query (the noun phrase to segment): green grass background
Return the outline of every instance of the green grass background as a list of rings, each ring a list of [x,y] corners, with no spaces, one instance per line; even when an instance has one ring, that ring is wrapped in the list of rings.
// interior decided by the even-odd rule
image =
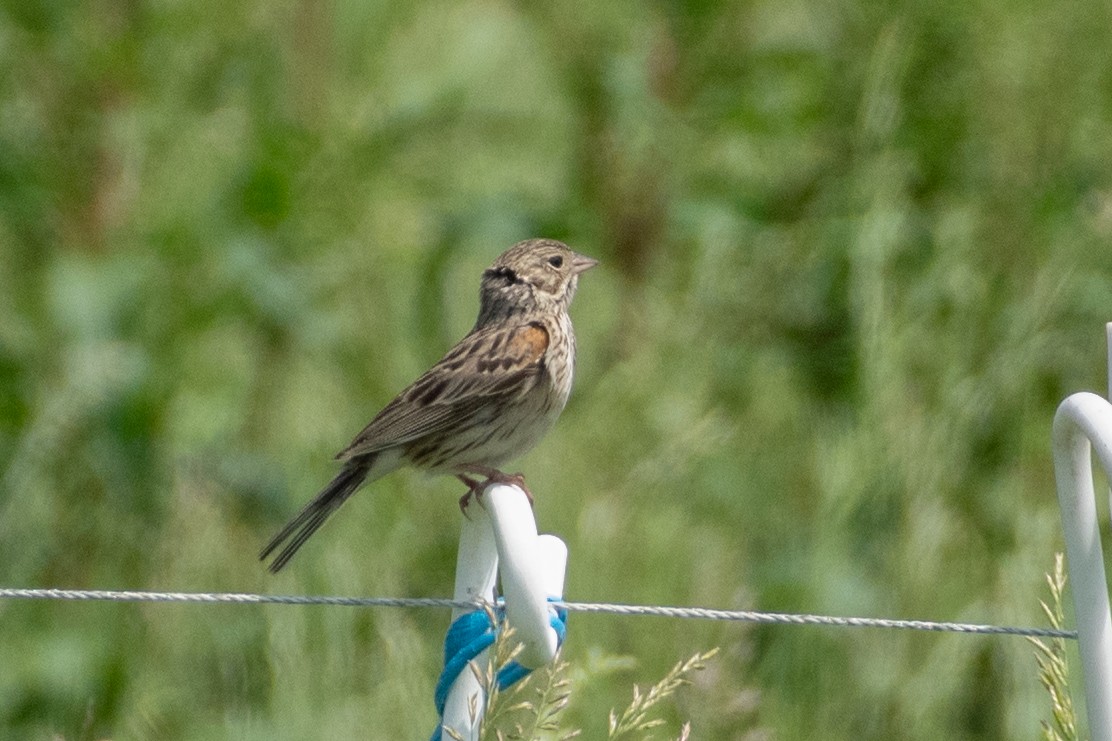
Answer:
[[[400,472],[355,498],[278,578],[254,559],[260,546],[334,471],[331,458],[378,409],[472,325],[479,272],[505,247],[526,236],[555,236],[603,262],[583,279],[573,312],[581,346],[576,390],[560,425],[518,466],[529,475],[540,526],[569,542],[569,599],[1020,624],[1042,623],[1037,602],[1060,539],[1048,442],[1054,407],[1071,391],[1105,389],[1103,325],[1112,315],[1112,7],[1102,2],[764,0],[626,3],[415,0],[20,0],[0,7],[0,582],[3,586],[255,591],[387,596],[449,596],[453,581],[459,483]],[[436,611],[3,602],[0,606],[0,737],[18,739],[425,738],[435,724],[432,697],[447,614]],[[697,739],[1033,739],[1048,711],[1030,647],[1023,640],[573,615],[567,647],[575,687],[567,724],[603,738],[607,712],[680,659],[716,645],[724,651],[667,713],[671,734],[689,717]]]

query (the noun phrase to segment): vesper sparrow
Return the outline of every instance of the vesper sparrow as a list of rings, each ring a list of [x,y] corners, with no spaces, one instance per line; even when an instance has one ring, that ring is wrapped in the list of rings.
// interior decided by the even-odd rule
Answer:
[[[529,451],[556,421],[571,391],[576,345],[568,310],[577,287],[578,276],[598,262],[575,252],[559,241],[533,238],[516,244],[501,255],[482,275],[479,316],[473,329],[435,365],[391,401],[337,457],[344,465],[331,482],[268,543],[259,556],[262,561],[281,547],[268,569],[277,573],[316,530],[365,482],[371,482],[403,466],[458,476],[473,492],[478,484],[468,474],[521,484],[520,476],[506,476],[496,467]]]

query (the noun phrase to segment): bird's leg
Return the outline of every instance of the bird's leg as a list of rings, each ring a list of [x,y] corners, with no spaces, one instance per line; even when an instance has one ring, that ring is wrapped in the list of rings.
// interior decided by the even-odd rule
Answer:
[[[465,497],[469,497],[472,492],[477,492],[475,496],[481,496],[481,492],[488,483],[499,483],[517,487],[523,491],[532,506],[534,502],[534,498],[525,483],[524,477],[522,473],[507,474],[495,468],[475,464],[471,464],[464,469],[468,472],[483,476],[485,480],[480,483],[482,488],[476,488],[474,480],[462,475],[457,476],[472,488]]]
[[[482,483],[462,474],[457,474],[457,478],[467,486],[468,490],[458,501],[459,507],[464,516],[468,516],[466,510],[473,495],[477,498],[480,496],[481,489],[480,487]]]

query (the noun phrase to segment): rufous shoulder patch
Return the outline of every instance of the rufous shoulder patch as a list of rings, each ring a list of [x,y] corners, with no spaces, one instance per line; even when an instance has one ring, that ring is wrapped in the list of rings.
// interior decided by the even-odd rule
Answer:
[[[513,338],[512,345],[515,354],[519,354],[522,359],[528,363],[534,362],[540,359],[547,350],[549,342],[549,333],[543,325],[538,323],[531,323],[516,333]]]

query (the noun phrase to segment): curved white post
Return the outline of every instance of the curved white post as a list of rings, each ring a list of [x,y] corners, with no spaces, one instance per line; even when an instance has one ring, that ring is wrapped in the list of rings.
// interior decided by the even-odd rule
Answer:
[[[551,661],[557,650],[557,636],[550,624],[549,597],[562,598],[567,556],[567,546],[555,536],[538,534],[531,506],[524,492],[518,487],[494,483],[479,497],[473,497],[463,519],[456,578],[455,600],[483,599],[493,602],[495,582],[500,564],[506,616],[523,648],[516,660],[531,670]],[[453,682],[445,704],[442,727],[454,729],[465,741],[476,741],[485,704],[484,690],[473,672],[464,670]],[[469,610],[453,610],[453,621]],[[485,666],[486,651],[476,659]]]
[[[1076,393],[1061,403],[1054,419],[1052,436],[1058,497],[1066,544],[1069,572],[1074,599],[1090,736],[1095,741],[1112,741],[1112,620],[1097,515],[1091,455],[1093,449],[1107,474],[1112,474],[1112,404],[1093,393]]]
[[[490,514],[501,563],[501,576],[507,621],[515,629],[515,636],[524,646],[516,661],[528,668],[536,668],[552,661],[558,648],[556,631],[550,626],[550,608],[547,597],[562,598],[567,552],[564,543],[553,536],[538,536],[531,505],[520,488],[497,484],[488,488],[480,501]]]

